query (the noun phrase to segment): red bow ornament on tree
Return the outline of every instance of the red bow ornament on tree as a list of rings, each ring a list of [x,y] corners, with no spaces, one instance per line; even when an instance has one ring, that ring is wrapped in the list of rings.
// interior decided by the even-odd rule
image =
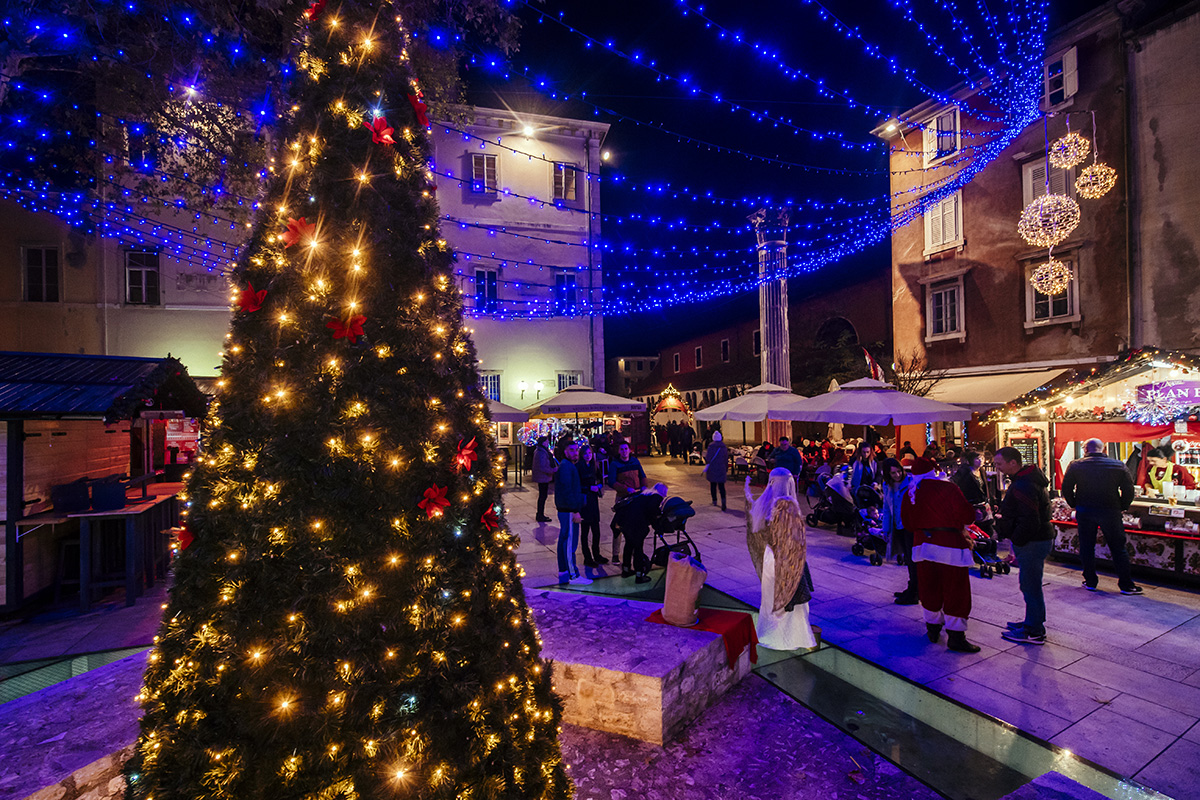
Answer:
[[[423,95],[419,90],[414,94],[408,94],[407,98],[415,113],[419,124],[424,128],[428,128],[430,124],[427,114],[427,106],[423,99]]]
[[[449,506],[450,502],[446,496],[449,486],[445,487],[440,487],[434,485],[424,490],[424,499],[419,502],[418,506],[427,512],[427,518],[437,518],[443,516],[443,509]]]
[[[326,5],[326,0],[319,0],[307,9],[304,13],[305,19],[312,20],[318,17],[323,11]]]
[[[468,442],[464,443],[460,442],[457,453],[454,458],[454,462],[456,469],[469,471],[473,462],[479,457],[475,451],[476,441],[474,437]]]
[[[395,132],[393,127],[388,126],[386,118],[382,117],[376,117],[373,122],[368,122],[364,120],[363,124],[372,134],[373,143],[387,145],[393,145],[395,141],[392,135]]]
[[[363,325],[366,320],[366,316],[362,315],[357,315],[348,319],[344,322],[336,318],[330,320],[326,323],[326,327],[334,331],[333,339],[347,338],[351,344],[356,343],[357,337],[364,335]]]
[[[499,528],[500,524],[499,518],[494,508],[489,506],[481,516],[480,521],[489,532],[493,532]]]
[[[315,236],[316,226],[314,223],[307,223],[305,216],[298,219],[289,219],[287,225],[287,230],[279,235],[280,239],[284,242],[285,247],[290,247],[296,244],[303,238],[312,238]]]
[[[252,284],[248,284],[248,288],[242,290],[240,294],[237,302],[242,311],[249,313],[254,312],[261,309],[267,293],[266,289],[256,291]]]

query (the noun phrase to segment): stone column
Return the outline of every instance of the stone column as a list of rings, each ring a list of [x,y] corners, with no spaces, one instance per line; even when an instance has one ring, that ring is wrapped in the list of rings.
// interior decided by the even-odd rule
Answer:
[[[789,218],[787,209],[760,209],[748,217],[756,232],[759,276],[759,298],[761,353],[761,382],[776,384],[791,390],[790,363],[790,339],[788,321],[787,274],[787,229]],[[764,427],[764,437],[775,444],[781,436],[790,435],[791,422],[768,421]]]

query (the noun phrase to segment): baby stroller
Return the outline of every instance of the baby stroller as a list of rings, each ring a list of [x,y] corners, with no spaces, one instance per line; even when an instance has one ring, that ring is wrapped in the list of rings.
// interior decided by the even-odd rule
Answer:
[[[857,556],[867,556],[870,566],[878,566],[883,564],[888,544],[887,539],[883,534],[879,511],[883,501],[878,491],[872,485],[862,485],[856,492],[857,513],[862,524],[854,529],[856,540],[850,551]]]
[[[686,531],[686,520],[696,515],[696,511],[692,507],[692,501],[686,501],[679,497],[669,497],[663,504],[661,513],[652,523],[655,545],[651,559],[652,566],[665,568],[672,552],[684,553],[701,562],[700,552]]]
[[[976,525],[972,524],[966,527],[966,535],[974,541],[974,558],[978,565],[980,576],[989,579],[995,574],[1009,574],[1011,568],[1009,564],[998,555],[998,541]]]

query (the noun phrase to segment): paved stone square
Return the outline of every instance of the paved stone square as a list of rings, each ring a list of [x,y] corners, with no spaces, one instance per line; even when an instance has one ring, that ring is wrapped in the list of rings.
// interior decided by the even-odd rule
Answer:
[[[972,573],[973,609],[968,637],[983,648],[977,655],[956,654],[926,640],[919,606],[894,606],[893,592],[904,587],[906,571],[890,563],[876,568],[849,552],[853,540],[816,528],[808,536],[810,563],[816,588],[810,614],[826,640],[941,693],[1175,798],[1200,797],[1200,593],[1143,580],[1145,595],[1130,598],[1117,593],[1115,577],[1101,573],[1101,593],[1085,592],[1076,565],[1049,562],[1045,574],[1048,644],[1042,647],[1011,644],[999,636],[1007,622],[1024,617],[1016,573],[985,580]],[[693,501],[698,513],[687,525],[709,571],[708,584],[757,608],[760,590],[746,547],[741,483],[728,482],[728,512],[710,505],[709,488],[698,467],[659,457],[642,459],[650,480],[666,482],[671,493]],[[507,491],[508,522],[522,538],[518,558],[526,572],[526,587],[546,586],[557,581],[555,547],[559,526],[534,524],[535,484]],[[602,498],[601,553],[609,554],[610,500]],[[615,574],[611,566],[589,571],[592,578]]]

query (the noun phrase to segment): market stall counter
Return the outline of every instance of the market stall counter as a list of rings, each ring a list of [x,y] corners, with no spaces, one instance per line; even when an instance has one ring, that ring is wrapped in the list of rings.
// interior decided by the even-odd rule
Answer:
[[[1138,498],[1123,515],[1130,561],[1136,570],[1188,583],[1200,584],[1200,507],[1196,503],[1144,498]],[[1059,497],[1052,501],[1055,532],[1054,554],[1058,558],[1078,560],[1079,538],[1073,510]],[[1098,536],[1095,553],[1099,562],[1111,564],[1111,554],[1101,532]]]

